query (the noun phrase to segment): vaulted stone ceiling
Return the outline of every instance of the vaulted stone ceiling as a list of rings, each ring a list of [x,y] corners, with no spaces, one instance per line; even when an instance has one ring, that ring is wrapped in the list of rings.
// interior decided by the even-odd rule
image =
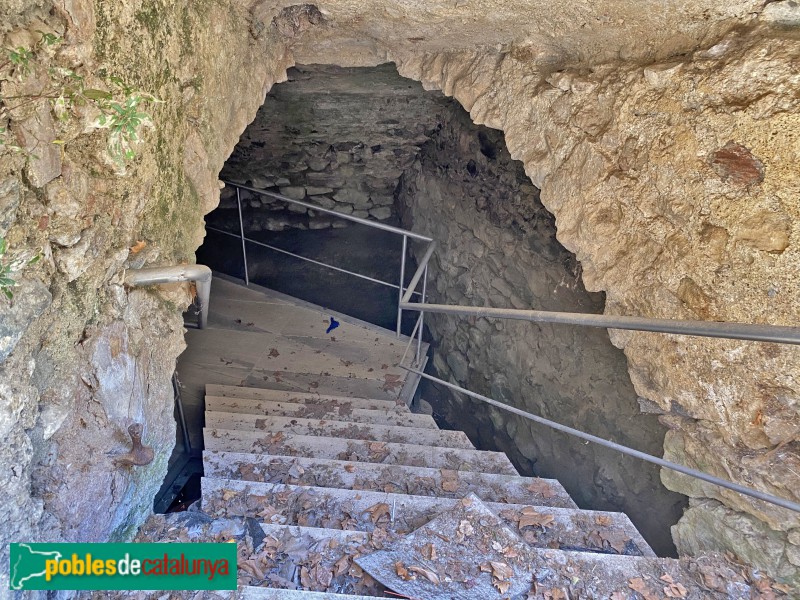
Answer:
[[[336,54],[352,63],[377,64],[400,54],[417,54],[472,50],[491,51],[499,56],[512,50],[534,64],[552,69],[578,64],[596,64],[616,60],[652,61],[687,52],[704,45],[711,45],[731,29],[751,21],[763,8],[763,0],[734,0],[727,2],[712,0],[647,0],[636,2],[621,0],[574,0],[558,3],[541,0],[406,0],[391,2],[376,0],[329,0],[313,3],[320,11],[320,22],[311,35],[303,36],[293,48],[297,63],[329,62]],[[290,1],[277,2],[266,0],[255,4],[254,14],[270,20],[281,9],[296,4]]]

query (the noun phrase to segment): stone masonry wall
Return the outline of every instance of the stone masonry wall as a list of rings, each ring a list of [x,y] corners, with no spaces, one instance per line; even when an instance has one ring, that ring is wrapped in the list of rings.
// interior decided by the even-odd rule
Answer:
[[[588,293],[582,285],[580,263],[556,241],[554,220],[539,200],[539,190],[532,186],[519,162],[511,160],[500,132],[473,125],[465,112],[458,107],[450,113],[442,130],[424,147],[418,162],[404,173],[397,195],[405,226],[436,239],[439,244],[430,268],[430,302],[509,308],[583,312],[603,312],[604,294]],[[554,325],[430,315],[425,318],[434,340],[434,369],[445,379],[533,413],[654,454],[660,454],[665,431],[654,416],[641,414],[623,354],[611,345],[606,331]],[[570,437],[445,389],[439,403],[428,397],[451,424],[464,429],[483,447],[502,449],[527,473],[559,479],[581,506],[626,512],[656,550],[662,553],[674,552],[668,529],[681,515],[686,499],[662,487],[658,468]]]
[[[299,66],[290,70],[287,81],[271,90],[253,122],[249,125],[223,171],[221,178],[363,218],[386,220],[393,217],[394,191],[403,170],[412,164],[421,146],[438,126],[441,112],[453,103],[440,94],[425,92],[418,83],[398,76],[394,65],[389,64],[369,69],[358,69],[316,65]],[[312,229],[345,226],[348,222],[272,198],[245,191],[241,191],[243,202],[243,216],[247,231],[279,231],[287,228]],[[228,187],[222,192],[220,207],[209,222],[224,225],[226,221],[238,221],[234,188]]]

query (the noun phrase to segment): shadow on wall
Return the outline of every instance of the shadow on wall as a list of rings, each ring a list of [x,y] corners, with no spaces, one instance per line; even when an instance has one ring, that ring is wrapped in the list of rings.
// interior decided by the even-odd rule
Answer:
[[[431,264],[429,288],[432,302],[512,308],[602,313],[605,295],[586,292],[581,280],[581,268],[575,257],[558,243],[554,218],[540,203],[537,190],[526,176],[521,163],[511,160],[501,133],[472,124],[466,112],[455,107],[451,118],[423,149],[417,162],[404,173],[397,191],[398,207],[405,226],[437,239],[439,246]],[[434,342],[433,368],[442,378],[536,414],[655,455],[662,455],[665,429],[654,415],[642,414],[628,372],[624,353],[612,345],[605,330],[556,325],[431,315],[427,319]],[[626,512],[656,552],[663,556],[676,554],[668,528],[678,520],[687,504],[686,497],[667,490],[661,483],[657,467],[587,443],[428,383],[423,389],[424,396],[449,426],[465,430],[478,447],[505,451],[523,473],[559,479],[581,507]]]

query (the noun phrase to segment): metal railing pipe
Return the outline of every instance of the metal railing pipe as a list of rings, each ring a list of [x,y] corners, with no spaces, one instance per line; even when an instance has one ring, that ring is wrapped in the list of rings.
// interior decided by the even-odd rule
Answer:
[[[717,338],[721,338],[800,345],[800,328],[787,326],[749,324],[729,322],[693,321],[625,316],[510,309],[433,304],[410,303],[408,298],[404,297],[401,305],[403,309],[455,315],[518,320],[651,332]]]
[[[784,498],[779,497],[710,475],[702,471],[681,465],[575,429],[544,418],[500,402],[443,380],[424,373],[419,370],[399,365],[403,369],[444,386],[504,410],[546,426],[581,439],[586,440],[657,465],[754,498],[800,513],[800,504]]]
[[[420,326],[417,340],[416,357],[416,365],[419,366],[421,357],[421,347],[424,328],[424,318],[425,312],[420,310],[419,317],[419,322]],[[426,299],[428,266],[426,263],[424,271],[424,274],[422,279],[423,283],[421,301],[424,305]]]
[[[396,332],[396,336],[399,337],[401,332],[402,316],[402,309],[401,304],[404,293],[403,287],[405,276],[406,255],[407,249],[407,236],[403,235],[402,241],[401,260],[400,269],[398,302]]]
[[[240,190],[237,187],[236,192],[240,230],[242,245],[242,250],[244,273],[245,282],[246,286],[249,286],[249,275],[247,261],[247,256],[245,240],[245,236],[243,224],[243,220],[241,200]]]
[[[261,195],[272,197],[285,202],[301,206],[322,213],[327,214],[374,228],[379,229],[400,235],[405,235],[413,239],[429,242],[433,240],[429,237],[406,230],[366,219],[346,214],[305,202],[297,200],[275,193],[223,180],[223,183],[232,187],[249,191]]]
[[[416,288],[423,274],[432,255],[436,248],[436,241],[431,241],[426,251],[421,260],[415,273],[407,287],[405,295],[401,299],[400,304],[401,308],[406,309],[411,298],[412,293]]]
[[[277,252],[282,253],[307,262],[339,272],[353,276],[367,281],[395,289],[399,289],[398,285],[352,271],[294,253],[272,245],[249,238],[244,238],[245,241]],[[237,234],[207,225],[205,229],[239,239],[241,238]],[[422,295],[418,292],[414,292],[415,295]]]
[[[207,325],[212,275],[211,269],[205,265],[192,264],[188,265],[181,265],[145,268],[136,270],[127,270],[124,278],[125,284],[132,287],[192,281],[196,283],[197,297],[200,304],[200,313],[198,323],[199,328],[203,329]]]

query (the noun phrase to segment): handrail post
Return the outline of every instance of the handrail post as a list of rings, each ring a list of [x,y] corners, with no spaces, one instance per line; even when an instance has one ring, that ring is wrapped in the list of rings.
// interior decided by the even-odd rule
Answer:
[[[419,322],[419,328],[417,341],[416,358],[416,366],[419,367],[421,358],[421,348],[424,325],[424,311],[420,311]],[[426,299],[427,281],[428,266],[426,263],[423,276],[423,285],[421,299],[421,304],[425,304]]]
[[[402,240],[402,248],[400,272],[398,304],[397,314],[396,335],[399,339],[401,333],[402,315],[402,309],[401,305],[404,293],[404,285],[405,269],[407,246],[407,236],[403,233]]]
[[[198,319],[198,328],[202,329],[206,327],[208,318],[208,310],[210,299],[212,272],[210,268],[204,265],[193,264],[189,265],[179,265],[160,267],[153,267],[126,271],[124,278],[125,284],[132,287],[190,281],[194,281],[196,285],[197,299],[200,305],[200,313]]]
[[[240,188],[236,185],[236,194],[241,237],[244,273],[244,277],[246,286],[249,286],[249,276],[247,262],[246,245],[243,224],[242,207],[241,203]]]

